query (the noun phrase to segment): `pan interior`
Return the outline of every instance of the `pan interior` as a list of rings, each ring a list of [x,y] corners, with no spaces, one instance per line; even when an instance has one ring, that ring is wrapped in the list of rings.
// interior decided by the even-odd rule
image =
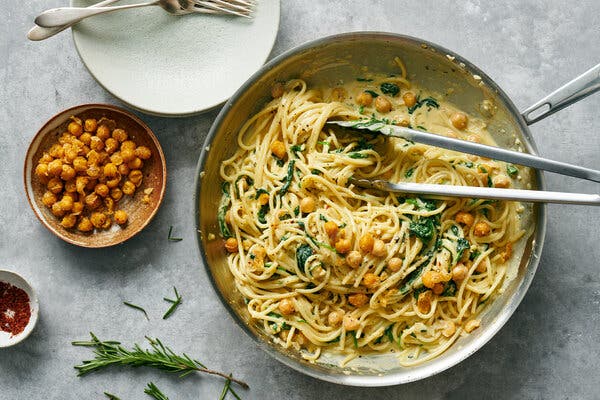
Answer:
[[[269,63],[243,86],[223,108],[208,137],[200,159],[197,197],[198,239],[202,256],[217,291],[237,322],[267,351],[281,361],[307,374],[338,383],[375,386],[401,383],[423,378],[441,371],[455,364],[474,352],[484,344],[498,331],[515,309],[529,286],[537,265],[543,237],[545,215],[543,207],[524,204],[526,210],[522,215],[522,226],[528,232],[516,247],[511,268],[514,278],[506,282],[497,298],[481,313],[482,327],[458,341],[440,356],[421,365],[409,368],[401,367],[393,353],[363,356],[354,360],[344,368],[338,366],[342,356],[324,353],[317,363],[307,363],[296,351],[287,351],[273,342],[272,338],[250,320],[242,297],[236,289],[227,265],[226,257],[221,240],[208,240],[208,234],[213,233],[218,237],[217,209],[221,195],[219,169],[220,163],[235,151],[238,130],[244,122],[270,99],[270,89],[274,83],[302,77],[309,85],[333,85],[355,79],[367,70],[371,72],[389,74],[399,72],[393,58],[400,57],[407,67],[409,80],[429,91],[436,92],[465,111],[485,119],[490,133],[500,146],[530,152],[535,151],[528,132],[513,104],[487,76],[458,56],[429,43],[403,36],[369,33],[338,35],[308,44],[281,56]],[[533,171],[523,171],[520,186],[533,189],[542,187],[540,174]]]

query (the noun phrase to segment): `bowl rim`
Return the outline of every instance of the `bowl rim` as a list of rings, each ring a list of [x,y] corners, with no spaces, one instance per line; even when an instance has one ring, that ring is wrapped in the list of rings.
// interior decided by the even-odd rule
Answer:
[[[31,333],[37,324],[39,313],[39,299],[37,293],[29,281],[19,274],[10,270],[0,269],[0,275],[5,274],[10,277],[6,282],[23,290],[28,292],[31,314],[30,319],[24,330],[16,336],[9,337],[8,342],[4,343],[5,344],[0,343],[0,349],[11,347],[23,341],[30,336]],[[24,283],[24,287],[18,283],[14,281],[20,281]]]
[[[30,207],[39,221],[53,234],[66,242],[80,247],[89,248],[105,248],[114,246],[122,243],[130,239],[139,233],[150,223],[157,213],[163,201],[166,190],[167,180],[166,160],[162,148],[158,139],[150,127],[133,113],[121,107],[115,105],[104,103],[85,103],[62,110],[51,117],[43,124],[32,138],[27,149],[23,166],[23,182],[26,196]],[[99,245],[92,243],[85,243],[76,241],[69,238],[52,228],[44,216],[40,214],[34,205],[35,200],[34,194],[29,192],[28,182],[31,181],[31,176],[27,172],[28,161],[33,150],[34,143],[42,136],[44,129],[62,115],[67,114],[72,110],[83,109],[105,109],[118,112],[123,114],[141,126],[146,132],[158,150],[158,154],[161,166],[161,170],[163,177],[163,181],[158,199],[152,211],[146,220],[142,223],[138,229],[134,230],[128,235],[117,241],[103,245]]]
[[[538,153],[536,144],[524,119],[509,96],[488,74],[464,57],[436,43],[412,36],[395,33],[378,31],[353,31],[327,36],[306,42],[292,48],[273,58],[247,80],[232,96],[223,107],[215,119],[203,144],[196,168],[194,202],[194,216],[196,227],[196,241],[201,260],[213,288],[222,304],[239,327],[263,350],[278,361],[295,370],[309,376],[332,383],[351,386],[370,387],[392,386],[424,379],[442,372],[460,363],[480,349],[494,337],[514,313],[528,291],[538,266],[545,238],[547,221],[547,208],[545,204],[537,204],[535,227],[531,241],[531,252],[522,281],[513,296],[507,299],[504,311],[494,318],[483,333],[468,345],[459,350],[443,363],[436,362],[437,358],[426,362],[427,368],[411,372],[391,373],[383,375],[347,375],[339,373],[325,372],[308,366],[288,356],[253,333],[221,294],[210,269],[202,241],[202,234],[200,224],[200,195],[202,184],[202,174],[210,147],[227,114],[243,93],[251,87],[268,71],[283,61],[300,53],[341,40],[349,41],[353,39],[400,40],[428,46],[462,63],[467,71],[479,75],[481,79],[489,88],[497,93],[499,98],[514,117],[522,134],[526,138],[524,145],[527,151],[534,155]],[[545,189],[545,179],[542,171],[534,170],[540,191]]]

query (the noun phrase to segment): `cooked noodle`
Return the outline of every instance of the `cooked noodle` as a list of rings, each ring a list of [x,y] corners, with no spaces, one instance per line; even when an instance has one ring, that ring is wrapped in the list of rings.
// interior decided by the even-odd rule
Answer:
[[[457,108],[436,98],[409,110],[401,95],[409,90],[424,99],[431,95],[407,82],[405,65],[396,60],[403,74],[396,77],[373,76],[340,87],[310,89],[302,79],[288,82],[281,93],[242,126],[237,139],[239,149],[221,165],[224,192],[219,217],[229,253],[228,264],[252,318],[262,323],[266,332],[275,335],[282,346],[296,348],[306,359],[317,360],[323,350],[346,354],[345,363],[361,353],[397,351],[404,366],[429,360],[446,350],[457,338],[478,326],[477,316],[486,301],[494,298],[505,279],[512,244],[522,236],[519,219],[519,203],[450,198],[427,199],[358,188],[348,182],[350,177],[458,185],[486,186],[511,182],[505,163],[381,136],[344,131],[325,124],[330,119],[386,118],[393,122],[459,138],[494,144],[482,120],[469,116],[467,129],[457,129],[450,120]],[[390,113],[378,114],[373,106],[358,107],[354,100],[366,89],[381,95],[380,84],[392,83],[401,89],[400,94],[384,96],[393,104]],[[369,240],[376,246],[369,250]]]

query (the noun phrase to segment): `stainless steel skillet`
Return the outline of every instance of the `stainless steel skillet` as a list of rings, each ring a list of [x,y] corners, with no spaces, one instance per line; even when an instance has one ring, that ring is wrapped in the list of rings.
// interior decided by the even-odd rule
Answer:
[[[506,283],[503,291],[482,314],[482,327],[458,341],[439,357],[414,367],[401,367],[393,354],[363,356],[344,368],[339,367],[340,356],[324,355],[315,365],[303,360],[298,353],[285,350],[273,343],[272,338],[250,320],[243,300],[237,291],[228,268],[222,242],[218,237],[217,210],[220,197],[219,168],[221,162],[235,151],[237,133],[242,124],[269,99],[271,86],[276,82],[300,77],[315,85],[335,85],[341,80],[353,80],[362,75],[366,67],[370,72],[398,73],[393,57],[401,57],[407,67],[411,80],[426,89],[443,94],[446,99],[468,112],[485,118],[490,132],[501,147],[523,150],[535,154],[536,149],[527,124],[541,118],[523,117],[505,93],[482,71],[460,56],[435,44],[415,38],[394,34],[371,32],[360,32],[331,36],[304,44],[273,59],[247,81],[224,106],[214,123],[207,137],[199,159],[197,174],[195,204],[200,256],[214,287],[226,308],[241,328],[252,337],[259,346],[279,361],[307,375],[341,384],[361,386],[382,386],[399,384],[421,379],[438,373],[460,362],[483,346],[504,324],[515,310],[525,294],[535,273],[541,253],[546,227],[546,209],[544,205],[525,204],[522,223],[529,232],[514,251],[521,255],[511,268],[515,278]],[[537,171],[530,170],[523,173],[523,185],[533,189],[544,189],[543,175]],[[214,233],[218,238],[210,240]]]

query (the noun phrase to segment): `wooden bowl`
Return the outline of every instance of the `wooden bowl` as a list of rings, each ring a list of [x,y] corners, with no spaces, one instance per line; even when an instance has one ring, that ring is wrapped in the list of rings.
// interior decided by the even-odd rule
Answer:
[[[24,168],[24,182],[27,198],[35,214],[42,224],[58,237],[74,245],[91,248],[107,247],[121,243],[138,233],[149,223],[156,213],[163,199],[166,186],[166,163],[162,149],[156,137],[149,127],[133,114],[121,108],[106,104],[84,104],[60,112],[43,125],[33,139],[27,151]],[[153,156],[144,162],[143,171],[143,182],[133,196],[124,196],[117,204],[119,209],[126,211],[129,217],[126,225],[120,226],[115,223],[107,230],[95,230],[89,233],[83,233],[74,228],[69,230],[61,226],[60,222],[42,202],[42,197],[47,188],[35,175],[35,168],[39,159],[53,144],[58,142],[60,135],[65,132],[71,116],[76,116],[82,119],[91,118],[99,119],[105,117],[115,121],[117,127],[126,130],[131,140],[150,149]],[[144,191],[152,187],[149,204],[142,203]]]

